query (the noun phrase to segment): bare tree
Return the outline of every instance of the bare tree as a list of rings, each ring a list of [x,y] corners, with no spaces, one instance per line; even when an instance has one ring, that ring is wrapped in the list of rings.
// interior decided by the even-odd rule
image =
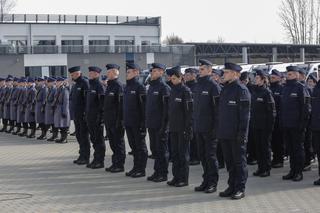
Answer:
[[[320,0],[282,0],[281,5],[279,9],[279,16],[281,20],[281,23],[288,39],[291,43],[296,44],[319,44],[320,40],[319,35],[319,26],[320,22],[319,18]]]
[[[12,11],[12,10],[16,5],[16,0],[0,0],[0,15],[5,14],[6,14]]]
[[[172,34],[167,36],[166,36],[165,40],[163,42],[164,44],[169,45],[181,44],[184,43],[183,39],[180,37],[176,35]]]

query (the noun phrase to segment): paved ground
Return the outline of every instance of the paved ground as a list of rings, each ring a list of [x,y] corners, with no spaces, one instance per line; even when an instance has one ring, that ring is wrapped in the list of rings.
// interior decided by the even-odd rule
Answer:
[[[268,178],[256,178],[251,175],[255,168],[250,166],[250,177],[248,181],[247,197],[240,201],[234,201],[218,197],[217,193],[211,194],[197,193],[192,190],[201,180],[201,166],[190,167],[190,186],[183,188],[172,188],[163,183],[155,183],[147,182],[145,178],[137,179],[126,178],[123,174],[113,174],[107,173],[103,170],[91,170],[81,166],[77,166],[71,163],[76,158],[77,148],[74,137],[70,137],[70,143],[63,145],[38,141],[0,133],[0,212],[47,212],[157,212],[198,212],[264,212],[268,213],[275,212],[320,212],[320,189],[312,185],[313,180],[317,178],[317,169],[315,164],[312,172],[305,173],[305,180],[299,183],[294,183],[290,181],[282,181],[281,176],[287,172],[287,168],[272,171],[272,176]],[[221,170],[220,175],[219,190],[223,190],[226,186],[226,170]],[[129,155],[125,168],[130,169],[132,165],[132,159]],[[153,160],[148,161],[148,175],[152,172]],[[106,165],[110,165],[110,150],[108,146],[108,154],[106,160]]]

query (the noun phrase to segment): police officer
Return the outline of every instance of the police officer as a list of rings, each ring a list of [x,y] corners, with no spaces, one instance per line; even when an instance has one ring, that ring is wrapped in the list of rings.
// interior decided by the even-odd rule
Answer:
[[[72,67],[68,70],[72,79],[75,83],[72,89],[72,107],[74,111],[74,120],[76,135],[77,140],[79,144],[79,157],[73,163],[80,165],[85,165],[89,163],[90,153],[90,145],[88,129],[85,117],[86,97],[86,92],[89,88],[89,82],[82,75],[80,66],[75,66],[77,67]]]
[[[6,132],[11,133],[13,132],[15,127],[17,124],[16,119],[17,121],[17,107],[16,103],[18,96],[19,91],[18,86],[18,78],[14,77],[13,84],[12,92],[10,100],[10,112],[11,126],[9,130]]]
[[[307,123],[305,135],[303,139],[304,145],[305,158],[305,162],[303,171],[310,171],[311,169],[311,162],[313,158],[312,138],[312,132],[310,128],[310,126],[311,120],[310,115]],[[308,86],[306,81],[307,79],[306,74],[307,76],[307,72],[305,69],[301,68],[299,70],[299,81],[305,88],[309,95],[310,97],[312,93],[312,89],[309,87]]]
[[[8,132],[12,123],[10,120],[10,103],[13,87],[13,78],[12,76],[8,76],[5,82],[6,82],[6,86],[4,96],[4,103],[3,120],[4,126],[3,128],[5,132]]]
[[[5,78],[1,78],[0,76],[0,118],[2,122],[3,125],[3,108],[5,97],[4,98],[5,90]],[[4,130],[4,128],[2,128],[1,127],[0,132],[3,132]]]
[[[301,181],[303,178],[302,170],[303,170],[305,160],[304,145],[304,141],[305,133],[309,117],[310,111],[310,97],[304,85],[299,82],[299,67],[295,66],[287,66],[287,79],[286,84],[283,89],[283,93],[281,103],[281,120],[284,130],[284,136],[289,154],[290,158],[290,171],[287,175],[283,176],[283,180]]]
[[[193,95],[195,91],[196,82],[197,83],[196,79],[198,71],[197,69],[193,68],[189,68],[185,70],[185,72],[184,79],[186,83],[186,86],[189,87],[192,93]],[[192,137],[190,141],[190,151],[189,149],[190,156],[189,165],[199,165],[200,163],[200,157],[199,159],[197,144],[196,139],[194,134],[192,134]]]
[[[107,134],[109,138],[109,142],[111,149],[113,153],[112,158],[112,165],[105,170],[108,172],[116,173],[124,171],[124,166],[126,154],[124,138],[123,113],[123,87],[122,83],[118,79],[120,66],[116,64],[106,64],[107,72],[108,84],[105,91],[104,104],[104,120],[107,127]]]
[[[33,78],[29,77],[27,86],[28,84],[26,99],[25,105],[26,103],[25,119],[25,123],[28,123],[29,125],[30,131],[31,129],[29,136],[27,133],[27,137],[30,138],[35,138],[36,129],[35,114],[35,108],[36,96],[35,81]]]
[[[271,71],[270,80],[270,89],[272,93],[274,101],[275,101],[276,115],[274,127],[272,134],[271,147],[272,145],[272,162],[271,164],[272,168],[279,168],[283,167],[284,148],[283,133],[282,126],[281,128],[280,121],[280,107],[282,91],[283,87],[281,83],[281,77],[282,75],[278,70],[274,69]]]
[[[145,87],[139,82],[139,76],[140,68],[138,64],[131,63],[127,63],[126,67],[127,73],[127,83],[124,89],[124,98],[123,107],[124,125],[126,130],[128,141],[133,153],[133,167],[126,175],[134,178],[143,177],[145,176],[145,172],[147,161],[148,156],[148,152],[145,139],[146,134],[145,119],[145,113],[146,91]]]
[[[48,141],[54,141],[57,139],[58,135],[58,130],[54,125],[54,105],[53,107],[55,95],[57,90],[56,85],[56,79],[52,77],[48,77],[50,78],[47,78],[47,87],[48,89],[45,101],[45,117],[44,122],[47,130],[51,127],[52,132],[52,136],[51,137],[46,140]]]
[[[171,186],[183,187],[188,185],[189,175],[189,151],[190,141],[192,137],[192,121],[193,103],[191,91],[189,88],[182,83],[182,77],[181,68],[182,67],[179,66],[171,68],[171,78],[172,84],[170,96],[169,101],[169,129],[171,140],[171,151],[173,164],[172,167],[173,179],[166,183]]]
[[[94,152],[94,158],[91,163],[87,165],[88,168],[97,169],[104,168],[104,161],[106,148],[103,136],[103,112],[104,96],[104,92],[103,87],[99,79],[101,70],[99,67],[89,67],[89,90],[87,91],[86,112],[86,117],[91,143],[92,141]]]
[[[146,179],[155,182],[162,182],[167,181],[168,167],[169,156],[168,147],[168,103],[170,92],[170,87],[164,82],[162,78],[167,67],[163,64],[157,63],[153,63],[151,70],[151,79],[149,88],[147,92],[146,111],[146,126],[148,129],[150,144],[154,144],[154,150],[153,154],[155,158],[154,165],[154,173]]]
[[[252,112],[251,117],[254,135],[254,142],[256,150],[257,156],[258,169],[253,174],[254,176],[265,177],[270,176],[271,164],[271,137],[274,125],[276,113],[275,107],[275,103],[271,91],[267,88],[268,82],[268,74],[261,70],[257,70],[255,78],[255,86],[254,91],[252,94]]]
[[[194,120],[194,129],[198,146],[199,154],[204,173],[202,174],[203,179],[202,183],[197,187],[195,187],[195,191],[202,191],[206,193],[212,193],[216,191],[219,176],[218,173],[217,150],[217,145],[218,141],[216,140],[217,122],[217,115],[219,95],[221,90],[220,86],[215,82],[211,80],[212,70],[212,64],[209,60],[201,59],[199,61],[200,64],[198,81],[195,88],[194,97],[194,112],[193,116]]]
[[[221,142],[224,157],[228,173],[229,173],[228,188],[224,191],[219,193],[219,197],[230,197],[233,199],[242,199],[245,195],[245,187],[248,175],[248,172],[246,160],[246,145],[248,134],[250,115],[250,108],[251,100],[250,93],[246,86],[240,83],[239,79],[242,68],[238,65],[231,63],[226,63],[225,66],[223,79],[224,81],[224,88],[223,88],[220,96],[219,113],[218,137]]]
[[[47,139],[46,136],[47,132],[47,128],[45,124],[45,106],[46,98],[48,90],[45,84],[45,80],[44,79],[39,77],[38,79],[37,77],[38,83],[38,87],[36,95],[35,113],[36,119],[36,123],[38,123],[40,127],[41,131],[41,135],[38,137],[36,138],[39,140],[43,140]]]
[[[69,92],[68,88],[65,87],[64,83],[65,79],[62,77],[58,77],[57,80],[57,92],[56,92],[53,105],[54,109],[54,127],[60,130],[60,138],[55,140],[56,143],[67,143],[68,130],[70,126],[70,122],[69,101]]]
[[[27,94],[27,78],[23,78],[19,81],[21,81],[21,85],[20,92],[18,100],[18,105],[17,112],[18,110],[17,118],[17,122],[21,123],[23,128],[23,131],[17,134],[21,137],[27,136],[28,128],[28,123],[26,122],[25,121],[26,108]]]
[[[252,122],[250,122],[249,129],[247,147],[247,164],[249,165],[253,165],[257,164],[257,159],[255,146],[254,141],[255,136],[254,135],[253,127]],[[248,88],[251,94],[255,91],[253,90],[254,86],[249,77],[249,72],[245,71],[246,72],[242,72],[240,76],[240,82]]]
[[[312,103],[311,125],[311,126],[313,142],[314,147],[318,157],[318,173],[320,177],[320,162],[319,158],[320,154],[320,82],[319,80],[313,90],[311,103]],[[314,185],[320,186],[320,179],[319,179],[315,181],[314,180]]]

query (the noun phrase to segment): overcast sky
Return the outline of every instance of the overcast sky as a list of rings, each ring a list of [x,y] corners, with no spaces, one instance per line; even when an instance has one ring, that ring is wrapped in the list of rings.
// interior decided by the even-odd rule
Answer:
[[[174,34],[182,37],[185,42],[206,42],[209,40],[217,40],[218,37],[222,37],[225,42],[257,42],[268,43],[277,42],[288,43],[283,32],[278,15],[278,10],[281,0],[191,0],[187,1],[177,0],[80,0],[18,0],[14,13],[65,14],[94,15],[157,16],[162,16],[162,40],[167,35]]]

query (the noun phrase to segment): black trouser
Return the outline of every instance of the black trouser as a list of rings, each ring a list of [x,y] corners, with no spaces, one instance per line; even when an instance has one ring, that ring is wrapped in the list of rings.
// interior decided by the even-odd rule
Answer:
[[[190,142],[190,161],[199,161],[198,149],[197,145],[196,138],[194,135],[192,139]]]
[[[174,179],[178,181],[184,182],[188,182],[189,176],[189,147],[190,145],[188,140],[186,140],[183,132],[170,132],[171,144],[171,151],[173,164],[172,165],[172,171]]]
[[[312,137],[313,145],[315,149],[315,151],[317,155],[318,161],[318,173],[320,177],[320,130],[317,131],[313,131],[312,133]]]
[[[36,123],[34,122],[29,122],[29,128],[34,131],[36,131]]]
[[[79,150],[80,158],[87,160],[90,158],[90,145],[88,129],[86,120],[82,117],[77,118],[77,116],[75,116],[74,124],[75,124],[76,137],[79,144]]]
[[[273,133],[266,131],[268,130],[260,129],[254,129],[254,137],[255,135],[254,141],[256,149],[258,166],[258,171],[263,172],[267,172],[271,170],[271,142],[270,144],[271,134]]]
[[[126,127],[127,138],[133,153],[134,166],[132,167],[137,171],[145,171],[147,162],[148,154],[148,152],[145,139],[145,132],[146,130],[141,131],[141,129],[137,127]]]
[[[96,122],[90,122],[89,120],[88,124],[88,128],[91,142],[92,142],[94,151],[93,157],[94,155],[94,161],[101,163],[104,163],[105,154],[106,148],[103,133],[103,126]]]
[[[217,151],[217,158],[219,167],[222,166],[220,167],[224,167],[224,159],[221,145],[219,141],[218,140]]]
[[[300,130],[296,128],[287,128],[285,129],[284,130],[284,136],[286,144],[290,158],[290,167],[291,171],[295,174],[301,173],[303,171],[305,159],[304,146],[304,140],[305,134],[304,130]]]
[[[273,155],[272,162],[274,164],[283,163],[284,151],[284,147],[283,132],[279,127],[275,127],[272,134],[272,141],[271,139],[272,151]]]
[[[214,138],[213,132],[209,132],[201,133],[197,132],[199,133],[196,133],[196,138],[198,146],[199,155],[200,159],[203,169],[204,172],[202,176],[203,177],[203,181],[206,185],[210,186],[211,185],[217,185],[219,177],[218,170],[219,170],[217,158],[217,145],[218,141]]]
[[[15,120],[9,120],[9,126],[11,126],[13,128],[15,124]]]
[[[247,157],[248,161],[252,161],[257,159],[255,146],[254,141],[255,136],[254,135],[254,131],[252,127],[251,126],[250,124],[249,134],[248,134],[247,151]]]
[[[311,164],[311,160],[312,160],[314,156],[313,152],[312,141],[312,132],[310,128],[308,127],[305,134],[304,143],[305,159],[305,164],[306,166]]]
[[[228,185],[232,191],[245,191],[245,187],[247,180],[248,176],[248,172],[246,155],[246,151],[247,145],[244,141],[231,140],[227,140],[223,139],[225,140],[220,140],[222,147],[224,157],[228,173],[229,173]]]
[[[39,126],[42,131],[46,132],[47,130],[47,125],[46,125],[43,123],[39,123]]]
[[[20,129],[22,125],[20,125],[22,124],[17,122],[14,124],[16,125],[14,126],[19,128],[20,126]]]
[[[3,125],[6,126],[8,125],[9,121],[8,119],[2,119],[3,121]]]
[[[148,129],[150,144],[154,144],[154,150],[152,154],[153,154],[155,158],[154,163],[154,171],[156,175],[163,176],[167,176],[168,172],[168,163],[169,159],[168,144],[168,134],[167,130],[163,135],[160,135],[159,129],[150,128]]]
[[[124,138],[124,128],[122,127],[113,127],[107,126],[107,132],[109,139],[109,144],[112,151],[113,152],[112,157],[112,165],[118,168],[123,168],[124,166],[126,156],[126,152]]]
[[[27,130],[29,127],[28,123],[25,123],[25,121],[22,125],[25,130]]]

